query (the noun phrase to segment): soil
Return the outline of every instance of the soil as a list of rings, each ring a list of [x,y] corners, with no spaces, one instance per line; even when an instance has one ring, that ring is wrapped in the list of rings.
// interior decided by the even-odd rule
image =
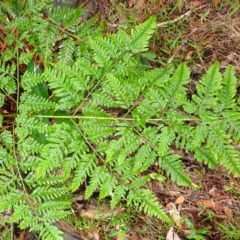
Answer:
[[[193,82],[189,86],[189,91],[194,91],[194,87],[199,78],[215,61],[219,61],[223,70],[230,64],[235,67],[236,75],[240,77],[240,8],[234,12],[231,8],[232,4],[239,1],[232,0],[225,4],[220,0],[188,0],[178,1],[156,0],[127,0],[123,1],[103,0],[62,1],[54,0],[54,5],[67,5],[71,7],[84,7],[87,13],[84,17],[88,18],[98,13],[101,20],[106,22],[106,34],[115,32],[126,23],[133,26],[144,21],[152,15],[156,15],[158,20],[158,31],[150,44],[151,51],[159,54],[162,60],[161,65],[165,66],[172,62],[176,64],[185,60],[191,68]],[[180,239],[186,239],[189,234],[205,227],[210,228],[198,239],[206,239],[219,240],[224,239],[224,235],[219,229],[219,224],[225,226],[231,224],[236,229],[240,229],[240,179],[220,167],[214,170],[208,168],[196,162],[191,154],[181,153],[185,164],[185,169],[191,177],[195,185],[190,187],[180,187],[170,182],[163,183],[151,182],[148,186],[155,194],[166,211],[170,213],[175,223],[174,230]],[[80,215],[85,213],[81,216],[87,218],[81,222],[92,227],[78,232],[79,236],[74,235],[75,223],[71,226],[64,223],[58,225],[65,233],[65,239],[88,239],[110,239],[105,237],[110,232],[121,229],[121,225],[117,225],[116,229],[108,227],[109,223],[105,217],[100,220],[96,218],[96,211],[103,207],[105,212],[110,211],[107,202],[96,205],[93,199],[88,203],[76,198],[74,209]],[[152,240],[159,239],[165,239],[169,229],[157,220],[141,213],[137,213],[133,210],[132,217],[129,221],[129,227],[125,232],[127,239],[133,240],[148,239]],[[0,111],[14,112],[14,106],[11,99],[5,99],[5,105]],[[20,232],[18,239],[28,239],[26,232]],[[12,119],[5,119],[4,126],[11,125]],[[121,214],[125,209],[117,209],[115,214]],[[188,223],[189,219],[192,223],[195,230],[191,229]],[[121,240],[121,236],[117,235],[112,239]],[[178,39],[178,44],[174,45],[174,39]],[[167,20],[162,17],[168,15]]]

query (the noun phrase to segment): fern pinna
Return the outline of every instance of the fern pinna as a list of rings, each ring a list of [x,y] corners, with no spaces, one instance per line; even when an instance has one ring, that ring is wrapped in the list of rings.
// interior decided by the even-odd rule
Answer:
[[[240,176],[240,163],[239,152],[236,148],[240,139],[240,123],[239,104],[236,100],[237,81],[232,67],[228,67],[222,75],[218,62],[214,64],[199,81],[196,91],[192,96],[188,94],[187,84],[191,81],[189,68],[184,62],[175,69],[173,65],[165,69],[158,68],[150,69],[141,62],[142,53],[148,50],[148,42],[155,29],[155,18],[151,17],[128,34],[120,29],[117,33],[103,37],[95,32],[90,36],[86,33],[84,40],[73,42],[70,38],[62,39],[62,47],[57,56],[47,50],[47,62],[42,72],[31,60],[27,71],[21,77],[22,93],[19,100],[17,116],[13,135],[8,129],[0,133],[1,144],[0,148],[1,164],[1,197],[0,208],[1,212],[13,209],[9,222],[18,222],[21,228],[29,228],[34,231],[39,231],[43,239],[62,239],[60,232],[52,223],[69,215],[73,195],[88,178],[84,199],[90,198],[95,191],[99,191],[99,198],[111,197],[111,207],[113,208],[124,198],[127,204],[169,223],[170,220],[155,196],[145,186],[153,177],[147,170],[154,164],[173,181],[182,186],[191,185],[191,179],[186,175],[181,157],[173,151],[173,147],[183,151],[193,153],[197,161],[201,162],[213,168],[220,164]],[[76,39],[82,37],[84,26],[74,31]],[[8,90],[5,84],[0,87],[9,95],[13,89]],[[121,115],[114,115],[120,109]]]

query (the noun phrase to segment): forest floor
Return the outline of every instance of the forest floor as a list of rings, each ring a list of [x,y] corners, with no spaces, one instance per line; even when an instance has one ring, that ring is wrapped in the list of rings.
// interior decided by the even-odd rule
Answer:
[[[175,224],[174,230],[169,228],[156,219],[132,209],[124,210],[120,209],[109,217],[107,204],[103,203],[94,204],[94,200],[86,205],[81,214],[82,218],[78,225],[86,224],[86,239],[112,239],[149,240],[166,239],[170,240],[187,239],[211,239],[215,240],[228,239],[240,239],[240,180],[236,176],[228,174],[226,170],[219,168],[213,170],[196,162],[191,154],[187,154],[182,157],[185,164],[185,169],[191,178],[196,187],[179,187],[171,182],[160,183],[154,182],[150,183],[148,187],[153,191],[166,211],[171,215]],[[188,63],[192,71],[192,82],[189,86],[189,91],[194,91],[194,87],[199,78],[215,61],[219,61],[223,70],[230,64],[235,67],[236,75],[240,78],[240,6],[238,1],[231,0],[227,1],[215,0],[183,0],[177,1],[157,0],[137,0],[115,1],[101,0],[103,1],[85,1],[85,6],[88,10],[89,16],[98,13],[103,21],[107,22],[106,33],[116,32],[119,27],[132,27],[154,15],[157,16],[158,30],[151,40],[150,51],[158,55],[158,64],[165,66],[171,63],[177,64],[184,61]],[[104,212],[99,218],[99,212]]]
[[[148,184],[149,188],[158,198],[165,211],[173,218],[174,228],[170,228],[157,219],[133,209],[120,208],[111,212],[107,200],[99,202],[93,198],[86,202],[82,201],[81,196],[76,196],[73,208],[75,213],[68,219],[59,222],[59,228],[65,232],[67,240],[88,239],[99,240],[103,239],[128,240],[149,240],[166,239],[170,240],[189,239],[211,239],[215,240],[228,239],[240,239],[240,178],[228,173],[225,169],[220,167],[213,170],[197,162],[191,154],[186,154],[181,156],[185,165],[185,170],[191,178],[194,184],[190,187],[180,187],[170,181],[160,182],[155,181]],[[87,18],[98,13],[101,20],[106,22],[106,34],[116,32],[118,28],[130,28],[156,14],[158,31],[154,35],[150,43],[150,51],[158,56],[156,65],[166,66],[172,63],[176,65],[184,61],[187,62],[192,72],[192,82],[189,86],[189,91],[193,92],[194,88],[200,77],[215,61],[219,61],[223,70],[230,64],[235,67],[236,75],[240,80],[240,6],[237,0],[124,0],[120,1],[100,0],[94,1],[86,0],[79,6],[87,9]],[[26,232],[21,232],[18,238],[20,240],[35,239],[31,236],[27,237]]]

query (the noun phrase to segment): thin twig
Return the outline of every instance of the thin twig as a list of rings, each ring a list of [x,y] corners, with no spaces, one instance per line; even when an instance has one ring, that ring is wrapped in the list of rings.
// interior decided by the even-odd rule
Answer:
[[[180,16],[175,19],[167,21],[160,23],[159,22],[156,26],[157,28],[170,24],[174,23],[185,18],[186,18],[191,15],[192,11],[190,9],[189,11]]]
[[[104,120],[121,121],[135,121],[135,119],[134,118],[116,117],[108,117],[84,116],[75,115],[65,116],[46,115],[31,115],[32,117],[41,118],[45,118],[62,119],[77,119],[100,120]],[[168,120],[163,118],[158,118],[154,119],[151,118],[146,120],[148,122],[154,121],[152,122],[158,122],[160,121],[165,122]],[[188,117],[180,119],[182,121],[192,121],[197,122],[200,120],[197,118],[186,118]]]
[[[197,28],[194,28],[190,34],[188,34],[188,35],[182,42],[178,48],[171,57],[168,61],[165,67],[168,67],[171,63],[176,55],[182,48],[187,42],[190,37],[197,31]]]

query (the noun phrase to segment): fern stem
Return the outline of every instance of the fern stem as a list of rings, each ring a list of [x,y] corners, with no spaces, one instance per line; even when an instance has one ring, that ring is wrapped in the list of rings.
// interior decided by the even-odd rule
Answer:
[[[70,119],[87,119],[104,120],[121,121],[135,121],[135,119],[134,118],[130,118],[120,117],[119,118],[113,117],[105,117],[87,116],[75,116],[77,115],[71,116],[63,116],[45,115],[31,115],[32,117],[41,118],[53,118]],[[167,122],[167,119],[161,118],[157,118],[155,119],[151,118],[146,120],[148,122]],[[180,120],[185,122],[186,121],[199,122],[199,118],[181,118],[183,119],[178,119],[178,121]]]
[[[25,185],[24,180],[22,176],[19,164],[19,158],[17,152],[17,143],[14,143],[12,147],[14,157],[16,164],[17,173],[19,177],[20,181],[22,185],[23,190],[25,194],[26,198],[30,205],[28,206],[32,207],[32,201],[30,200],[28,192]],[[19,50],[18,43],[21,41],[17,41],[17,58],[16,56],[17,61],[16,76],[17,87],[16,94],[16,113],[18,113],[20,96],[20,71],[19,54]],[[16,137],[15,131],[15,127],[17,124],[15,118],[13,126],[13,135],[15,135]],[[13,138],[13,142],[14,140],[16,138]],[[17,36],[18,38],[18,33]]]

